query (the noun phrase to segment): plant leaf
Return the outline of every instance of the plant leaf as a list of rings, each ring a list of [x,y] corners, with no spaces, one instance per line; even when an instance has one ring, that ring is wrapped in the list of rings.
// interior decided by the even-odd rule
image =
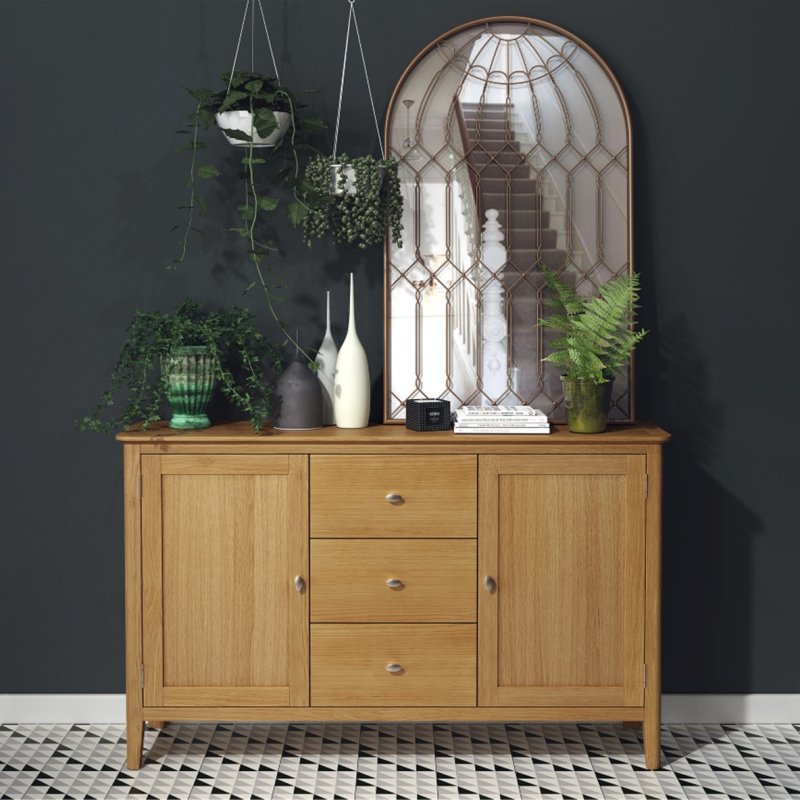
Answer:
[[[321,119],[313,117],[304,117],[299,120],[300,126],[307,130],[317,132],[326,130],[327,126]]]
[[[236,103],[242,100],[247,99],[248,95],[246,92],[238,91],[231,91],[226,97],[219,107],[219,114],[231,108]]]
[[[263,196],[259,198],[258,203],[259,208],[264,210],[271,211],[277,207],[279,203],[279,199],[271,196]]]
[[[197,167],[196,172],[197,175],[202,178],[209,178],[216,177],[221,175],[220,171],[212,164],[204,164]]]
[[[302,204],[298,202],[293,202],[287,205],[287,216],[292,224],[297,225],[301,223],[305,219],[308,214],[308,209]]]
[[[242,141],[249,142],[253,139],[249,134],[239,130],[222,128],[224,134],[231,138]]]

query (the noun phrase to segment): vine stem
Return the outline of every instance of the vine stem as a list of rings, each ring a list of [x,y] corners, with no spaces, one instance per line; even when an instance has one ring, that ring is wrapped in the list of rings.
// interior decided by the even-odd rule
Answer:
[[[188,238],[192,229],[193,221],[193,215],[195,204],[195,171],[197,148],[199,121],[199,113],[201,105],[198,101],[194,116],[193,136],[192,143],[192,156],[190,168],[189,186],[190,190],[189,211],[187,222],[182,239],[181,253],[174,263],[183,263],[186,256],[188,245]]]
[[[311,365],[315,361],[306,349],[301,346],[297,340],[288,330],[286,325],[277,314],[273,304],[273,295],[270,287],[265,278],[260,264],[261,256],[256,249],[258,245],[255,239],[255,228],[259,207],[259,198],[256,185],[253,164],[254,141],[255,129],[253,106],[251,96],[250,101],[251,123],[250,139],[248,145],[248,156],[247,160],[249,192],[246,196],[247,200],[246,208],[249,204],[249,200],[251,193],[253,200],[253,214],[248,229],[251,256],[258,278],[259,283],[266,297],[268,308],[273,318],[278,324],[286,339],[297,348]],[[290,99],[287,94],[290,110],[292,134],[292,148],[295,164],[295,178],[299,173],[299,163],[294,148],[295,127],[294,118],[294,109]]]

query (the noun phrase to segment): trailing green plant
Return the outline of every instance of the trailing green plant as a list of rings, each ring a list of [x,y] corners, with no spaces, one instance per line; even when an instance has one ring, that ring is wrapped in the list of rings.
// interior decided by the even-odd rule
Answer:
[[[272,378],[281,365],[276,350],[255,327],[252,312],[239,308],[216,311],[205,311],[194,300],[186,299],[172,312],[149,312],[137,310],[126,332],[126,338],[118,360],[112,371],[109,388],[103,393],[94,412],[75,422],[80,429],[106,432],[140,423],[145,428],[161,418],[161,407],[167,396],[168,386],[167,376],[161,368],[163,359],[167,359],[177,347],[190,346],[206,346],[214,361],[214,368],[221,392],[228,400],[251,418],[254,430],[259,431],[271,414],[273,398]],[[121,411],[109,419],[104,419],[108,410],[120,401]]]
[[[561,335],[551,343],[552,352],[542,359],[558,365],[567,378],[604,383],[617,374],[628,361],[634,349],[646,334],[645,330],[634,331],[634,326],[639,294],[639,276],[635,273],[619,276],[599,287],[599,295],[586,298],[579,296],[575,289],[565,284],[552,272],[546,271],[547,285],[556,293],[550,303],[561,312],[541,319],[540,325],[558,331]]]
[[[275,308],[275,288],[267,280],[262,261],[277,246],[259,226],[263,219],[262,215],[275,211],[281,202],[274,190],[287,190],[294,195],[294,201],[286,204],[287,215],[294,225],[306,212],[296,190],[301,180],[301,160],[304,153],[318,152],[304,139],[326,128],[322,120],[302,112],[308,106],[299,102],[294,94],[271,77],[257,72],[237,70],[220,76],[226,88],[215,91],[207,88],[188,90],[197,104],[189,119],[190,126],[180,132],[190,137],[178,150],[191,152],[188,184],[189,194],[186,223],[183,228],[179,252],[171,266],[177,266],[186,258],[190,233],[196,230],[195,210],[207,211],[207,206],[198,190],[198,179],[214,179],[223,175],[222,169],[210,162],[198,163],[198,153],[207,146],[201,135],[201,127],[205,130],[217,124],[216,115],[229,111],[249,111],[252,124],[250,133],[222,127],[223,134],[242,142],[241,176],[245,184],[244,202],[236,204],[241,223],[229,229],[247,241],[247,257],[255,270],[255,279],[245,291],[259,286],[265,294],[270,312],[289,340],[294,341],[287,327],[280,318]],[[287,135],[273,147],[261,147],[255,143],[254,134],[266,138],[279,126],[274,115],[276,111],[290,114]]]
[[[332,234],[336,241],[353,243],[362,248],[382,243],[389,229],[392,240],[398,247],[402,246],[402,220],[403,202],[398,174],[398,165],[395,159],[376,159],[370,155],[350,159],[347,155],[328,156],[319,154],[311,158],[306,168],[304,180],[301,184],[303,207],[300,212],[304,231],[304,240],[310,246],[313,239]],[[334,193],[332,168],[339,165],[337,181],[339,192]]]
[[[232,229],[249,242],[249,258],[258,264],[275,245],[259,240],[257,226],[260,213],[274,211],[281,201],[267,187],[295,188],[300,179],[302,153],[317,151],[303,140],[303,135],[321,131],[325,127],[322,121],[301,111],[308,106],[299,102],[290,90],[278,84],[274,78],[257,72],[237,70],[220,76],[226,89],[215,90],[204,88],[188,90],[197,103],[189,118],[189,127],[178,132],[190,137],[176,152],[191,151],[191,158],[188,183],[189,196],[187,221],[183,230],[180,251],[172,263],[181,263],[186,257],[190,232],[194,229],[194,211],[207,209],[205,202],[197,190],[197,179],[217,178],[223,174],[218,166],[210,162],[198,164],[198,152],[208,146],[201,136],[201,127],[205,130],[217,124],[215,115],[230,111],[248,111],[252,116],[252,127],[250,132],[222,127],[223,134],[244,143],[241,175],[246,185],[245,201],[237,205],[243,224]],[[254,134],[266,138],[278,128],[275,111],[289,113],[289,128],[286,136],[274,146],[262,149],[255,143]],[[288,209],[289,217],[296,217],[298,209]]]

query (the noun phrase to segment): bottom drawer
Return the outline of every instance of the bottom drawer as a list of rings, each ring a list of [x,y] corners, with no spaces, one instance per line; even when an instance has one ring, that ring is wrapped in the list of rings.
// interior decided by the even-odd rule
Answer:
[[[311,628],[311,706],[476,706],[476,626],[472,624],[313,624]]]

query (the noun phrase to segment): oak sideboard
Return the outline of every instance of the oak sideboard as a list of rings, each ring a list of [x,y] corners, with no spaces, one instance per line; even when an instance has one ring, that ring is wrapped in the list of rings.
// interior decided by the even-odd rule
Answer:
[[[577,435],[558,425],[550,435],[463,435],[450,432],[416,433],[397,425],[254,434],[248,423],[223,424],[199,431],[175,431],[161,423],[145,431],[122,432],[125,477],[126,669],[128,767],[141,766],[144,722],[159,727],[167,720],[418,721],[623,721],[642,725],[646,767],[660,765],[661,449],[669,435],[649,423],[613,427],[599,435]]]

